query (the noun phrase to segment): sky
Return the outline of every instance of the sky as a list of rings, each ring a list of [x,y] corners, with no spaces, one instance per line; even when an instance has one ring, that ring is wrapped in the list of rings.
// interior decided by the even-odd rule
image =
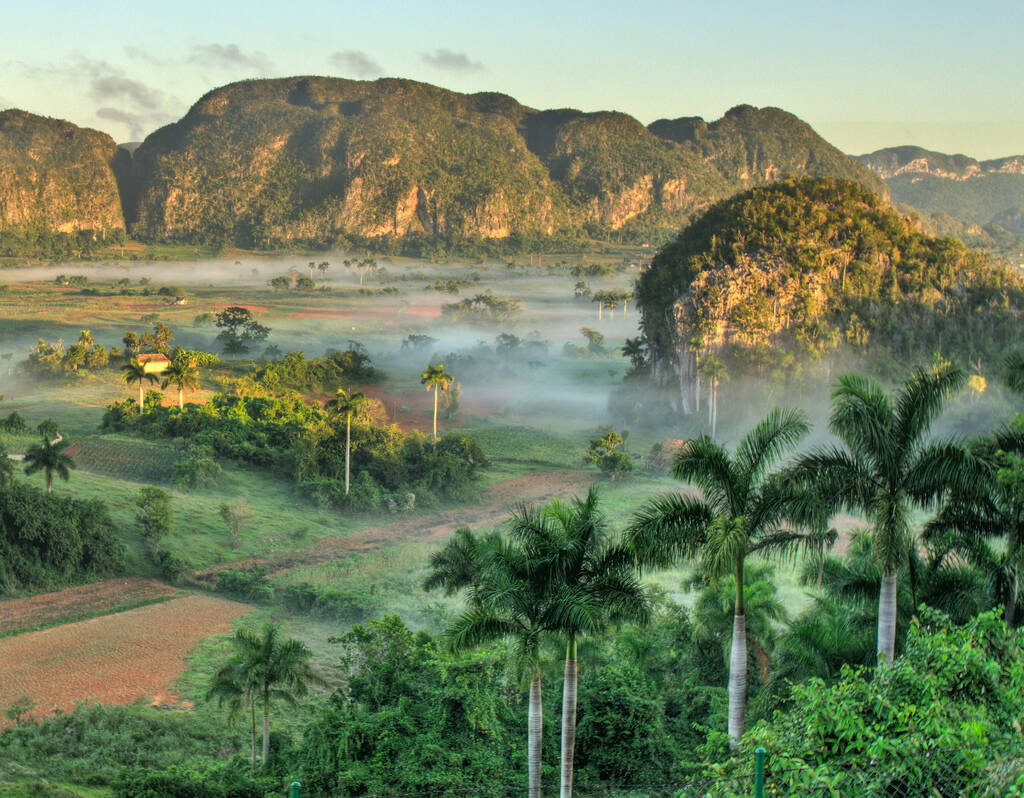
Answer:
[[[531,107],[624,111],[647,124],[659,118],[689,116],[717,119],[733,105],[777,106],[798,115],[843,151],[854,155],[905,143],[984,159],[1024,153],[1024,54],[1018,38],[1024,13],[1020,0],[888,0],[771,0],[568,2],[549,0],[419,2],[322,0],[246,3],[191,0],[69,3],[63,0],[0,3],[0,24],[6,43],[0,55],[0,108],[14,107],[104,130],[120,142],[136,140],[180,117],[207,90],[239,79],[313,74],[368,79],[384,76],[415,79],[462,92],[500,91]]]

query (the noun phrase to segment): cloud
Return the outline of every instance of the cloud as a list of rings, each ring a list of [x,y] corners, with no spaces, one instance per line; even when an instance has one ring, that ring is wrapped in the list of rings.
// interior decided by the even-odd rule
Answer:
[[[143,140],[150,126],[149,118],[145,115],[134,113],[111,107],[101,107],[95,112],[96,118],[125,125],[129,130],[129,136],[134,141]]]
[[[460,72],[482,71],[485,67],[482,63],[471,60],[466,53],[453,51],[443,48],[438,48],[432,53],[420,53],[421,59],[430,66],[447,71]]]
[[[330,57],[331,63],[346,74],[352,74],[359,77],[380,76],[383,72],[383,68],[366,53],[358,50],[335,51]]]
[[[172,62],[154,55],[148,51],[131,45],[127,45],[122,48],[126,56],[135,60],[142,61],[150,65],[164,67],[172,65]]]
[[[224,45],[216,43],[193,46],[189,61],[208,67],[236,69],[237,68],[251,69],[264,74],[270,71],[272,64],[266,55],[258,51],[245,53],[235,44]]]

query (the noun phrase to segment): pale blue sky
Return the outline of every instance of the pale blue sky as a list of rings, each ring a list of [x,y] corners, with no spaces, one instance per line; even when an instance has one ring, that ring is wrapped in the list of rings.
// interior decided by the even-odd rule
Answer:
[[[0,30],[4,30],[0,103],[106,130],[119,141],[137,138],[178,117],[209,88],[246,77],[321,74],[368,78],[382,75],[413,78],[461,91],[499,90],[530,106],[622,110],[647,123],[661,117],[699,115],[711,121],[735,104],[775,105],[799,115],[845,152],[856,153],[907,143],[984,158],[1024,153],[1024,52],[1018,39],[1024,17],[1021,0],[925,1],[899,0],[666,2],[662,0],[576,3],[543,1],[415,3],[378,0],[369,4],[333,1],[244,3],[136,0],[133,4],[103,0],[71,5],[67,0],[11,0],[0,5]]]

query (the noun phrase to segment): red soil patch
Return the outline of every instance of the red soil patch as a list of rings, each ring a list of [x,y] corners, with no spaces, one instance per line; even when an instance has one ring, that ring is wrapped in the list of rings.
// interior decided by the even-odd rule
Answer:
[[[231,621],[252,610],[247,605],[206,596],[188,596],[159,604],[36,632],[0,639],[0,706],[8,706],[25,694],[37,702],[36,717],[58,709],[71,710],[77,702],[91,700],[107,703],[125,704],[147,697],[168,701],[176,700],[169,688],[184,670],[188,652],[210,635],[231,632]]]
[[[176,595],[179,590],[154,580],[138,578],[120,578],[71,588],[21,599],[0,602],[0,633],[41,625],[69,617],[99,614],[128,604]]]
[[[229,564],[196,576],[200,579],[213,581],[217,571],[223,568],[244,568],[259,564],[272,573],[280,573],[302,566],[327,562],[341,558],[352,552],[375,550],[410,541],[438,541],[446,538],[459,527],[465,525],[477,527],[496,526],[505,520],[513,507],[522,502],[542,502],[554,497],[567,498],[585,493],[593,480],[589,475],[561,472],[543,472],[518,477],[498,483],[487,489],[485,504],[459,508],[360,530],[345,538],[333,537],[323,538],[296,552],[277,557]]]

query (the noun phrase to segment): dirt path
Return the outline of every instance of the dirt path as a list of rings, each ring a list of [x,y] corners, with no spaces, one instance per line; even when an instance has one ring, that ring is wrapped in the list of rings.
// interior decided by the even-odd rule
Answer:
[[[409,541],[431,541],[444,539],[460,526],[486,527],[496,525],[506,519],[511,509],[517,504],[543,501],[555,497],[566,499],[584,493],[594,479],[591,475],[563,472],[543,472],[518,477],[498,483],[487,489],[484,503],[459,508],[363,529],[345,537],[329,537],[321,539],[298,551],[272,558],[258,558],[232,563],[195,575],[196,579],[212,582],[217,572],[229,568],[265,567],[271,574],[282,573],[297,567],[320,564],[343,557],[351,552],[374,550]]]
[[[0,633],[7,633],[26,628],[36,627],[72,618],[100,615],[115,609],[175,595],[180,591],[155,580],[139,578],[118,578],[21,599],[0,602]]]
[[[169,688],[185,669],[187,655],[195,646],[212,635],[230,632],[232,620],[248,613],[252,608],[245,604],[207,596],[186,596],[158,604],[44,630],[0,639],[0,707],[7,707],[25,695],[36,702],[35,717],[58,709],[71,710],[78,701],[94,700],[106,703],[128,703],[143,698],[152,698],[156,704],[177,700]]]

